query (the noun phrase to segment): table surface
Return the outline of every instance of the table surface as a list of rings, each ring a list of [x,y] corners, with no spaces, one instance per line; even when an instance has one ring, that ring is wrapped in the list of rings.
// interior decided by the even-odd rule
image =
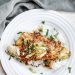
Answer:
[[[69,12],[58,12],[65,17],[69,22],[72,26],[74,30],[75,33],[75,13]],[[0,75],[6,75],[2,67],[1,62],[0,63]]]

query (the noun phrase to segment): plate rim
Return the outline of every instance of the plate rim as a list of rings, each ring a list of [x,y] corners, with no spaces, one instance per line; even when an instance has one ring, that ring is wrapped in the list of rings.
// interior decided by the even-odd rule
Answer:
[[[15,17],[13,20],[19,16],[20,15],[26,12],[33,11],[34,10],[34,11],[45,11],[44,9],[32,9],[32,10],[26,11],[18,15],[18,16]],[[58,12],[52,10],[49,10],[45,12],[53,12],[53,13],[59,14],[61,17],[63,19],[62,15],[60,15]],[[9,25],[12,25],[10,24],[11,22],[8,25],[5,30],[9,27]],[[67,22],[67,20],[65,22],[66,22],[71,25],[69,22]],[[3,64],[2,64],[3,68],[4,68]],[[11,75],[10,73],[9,75]],[[6,71],[5,69],[4,69]],[[2,62],[1,63],[2,63]],[[8,74],[8,73],[7,73]]]

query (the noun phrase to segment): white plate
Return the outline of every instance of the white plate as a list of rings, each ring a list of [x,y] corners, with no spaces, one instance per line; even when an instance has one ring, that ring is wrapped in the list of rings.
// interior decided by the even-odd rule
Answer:
[[[59,75],[67,75],[68,73],[67,67],[70,66],[74,66],[72,65],[74,58],[74,54],[75,56],[74,51],[74,39],[73,35],[74,33],[72,29],[70,24],[58,13],[54,11],[50,10],[50,11],[39,9],[33,9],[35,10],[30,10],[23,13],[14,18],[9,24],[6,28],[4,32],[3,33],[1,40],[1,49],[2,53],[1,56],[1,62],[4,69],[7,74],[8,75],[12,75],[10,74],[15,75],[40,75],[40,72],[43,71],[44,71],[44,74],[42,75],[56,75],[54,74]],[[66,39],[66,44],[68,45],[70,50],[71,50],[72,54],[71,58],[66,62],[65,66],[63,66],[57,69],[53,70],[48,70],[46,69],[42,70],[42,68],[39,68],[40,71],[37,73],[32,73],[28,70],[27,66],[24,66],[26,65],[20,63],[17,61],[13,59],[12,58],[9,62],[8,58],[9,60],[9,56],[5,53],[5,51],[8,45],[12,43],[15,37],[17,32],[22,31],[31,31],[36,28],[37,28],[37,26],[42,22],[40,21],[45,21],[46,23],[46,25],[50,26],[48,27],[53,27],[60,31],[60,32],[64,34],[64,38]]]

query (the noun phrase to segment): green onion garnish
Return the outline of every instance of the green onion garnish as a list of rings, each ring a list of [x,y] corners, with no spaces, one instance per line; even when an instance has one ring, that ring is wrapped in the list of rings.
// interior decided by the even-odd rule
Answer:
[[[48,36],[49,30],[50,29],[47,29],[46,36]]]
[[[29,70],[33,73],[37,73],[30,67]]]
[[[57,37],[57,35],[51,35],[49,39],[51,40],[55,40],[53,41],[58,40]]]
[[[35,46],[34,45],[33,43],[30,47],[31,50],[33,50]]]
[[[46,66],[48,65],[52,62],[45,60],[44,60],[45,67]]]
[[[38,30],[39,32],[43,32],[43,28],[39,28]]]
[[[22,34],[22,32],[18,32],[17,34]]]
[[[23,45],[27,45],[28,41],[29,40],[24,39],[23,43],[25,44]]]
[[[43,24],[45,24],[45,21],[40,22]]]
[[[71,72],[71,67],[68,67],[68,70],[70,74]]]

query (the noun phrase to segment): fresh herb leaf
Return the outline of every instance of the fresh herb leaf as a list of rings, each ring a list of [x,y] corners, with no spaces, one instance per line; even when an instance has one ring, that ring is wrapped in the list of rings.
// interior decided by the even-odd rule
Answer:
[[[28,47],[28,51],[30,54],[33,49],[34,51],[34,46],[35,48],[34,44],[32,44]]]
[[[33,50],[35,46],[34,45],[33,43],[30,47],[31,50]]]
[[[45,21],[40,22],[43,24],[45,24]]]
[[[27,48],[23,49],[25,50],[29,53],[30,50],[28,46]]]
[[[43,28],[39,28],[38,30],[39,32],[43,32]]]
[[[50,63],[50,61],[44,60],[45,67],[46,65],[47,67]]]
[[[15,59],[17,60],[21,63],[23,62],[18,58]]]
[[[30,66],[29,70],[32,72],[33,72],[33,70]]]
[[[19,59],[17,58],[15,59],[19,61]]]
[[[28,50],[30,49],[28,47],[23,50],[29,51]]]
[[[17,34],[22,34],[22,32],[18,32]]]
[[[53,41],[57,40],[57,36],[55,35],[51,35],[49,39],[51,40],[55,40]]]
[[[30,67],[29,70],[33,73],[37,73]]]
[[[50,40],[54,40],[54,38],[51,34],[50,39]]]
[[[59,59],[59,63],[61,60],[62,59]]]
[[[49,30],[50,29],[47,29],[46,36],[48,36]]]
[[[71,72],[71,67],[68,67],[68,70],[70,74]]]
[[[24,39],[23,43],[25,44],[23,45],[27,45],[28,41],[29,40]]]

